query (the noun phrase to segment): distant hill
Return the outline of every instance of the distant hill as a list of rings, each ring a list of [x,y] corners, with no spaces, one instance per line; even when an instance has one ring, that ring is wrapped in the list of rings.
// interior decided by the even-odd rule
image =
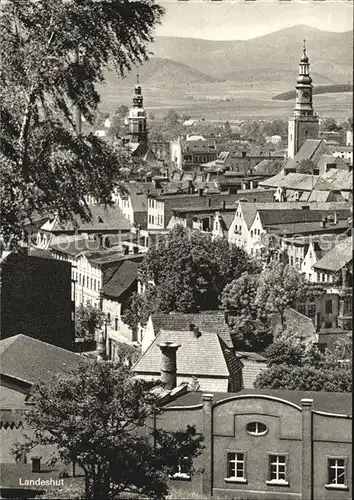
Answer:
[[[186,65],[166,58],[154,57],[139,67],[139,76],[143,86],[172,88],[178,86],[184,85],[186,86],[199,83],[210,83],[217,82],[218,79]],[[124,79],[119,81],[120,87],[128,87],[132,89],[136,83],[136,72],[131,71]],[[106,74],[107,85],[109,86],[117,84],[117,76],[113,71]]]
[[[313,88],[313,94],[326,94],[330,93],[353,92],[353,85],[347,84],[337,84],[333,85],[319,86]],[[288,100],[295,99],[296,95],[296,90],[290,90],[292,91],[285,92],[277,95],[272,98],[274,100]]]
[[[189,38],[167,37],[156,37],[155,41],[150,47],[156,57],[168,59],[182,63],[220,80],[249,81],[261,81],[272,77],[272,72],[288,71],[287,78],[293,82],[297,72],[297,67],[302,50],[302,40],[306,38],[311,67],[311,71],[321,77],[320,83],[347,83],[352,74],[353,56],[353,32],[336,33],[323,31],[303,25],[299,25],[248,40],[232,41],[214,41]]]

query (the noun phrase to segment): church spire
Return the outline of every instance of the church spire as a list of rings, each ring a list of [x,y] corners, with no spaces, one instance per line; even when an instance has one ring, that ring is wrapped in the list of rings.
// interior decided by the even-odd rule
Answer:
[[[299,68],[299,74],[297,79],[296,88],[296,102],[294,112],[295,115],[302,116],[312,116],[314,113],[312,102],[312,93],[313,89],[312,84],[312,79],[310,75],[309,66],[309,59],[306,52],[306,40],[303,40],[303,53],[300,59]]]
[[[296,100],[294,110],[289,120],[288,131],[288,157],[293,158],[307,139],[317,139],[319,134],[319,119],[314,111],[312,99],[313,91],[312,80],[310,74],[310,66],[307,54],[306,40],[303,40],[302,56],[300,58],[299,67],[299,71],[296,83]]]
[[[139,78],[139,74],[137,71],[137,82],[134,88],[134,93],[132,101],[133,106],[130,110],[128,118],[130,142],[135,143],[147,143],[146,113],[143,105],[143,101],[142,88],[140,84]]]

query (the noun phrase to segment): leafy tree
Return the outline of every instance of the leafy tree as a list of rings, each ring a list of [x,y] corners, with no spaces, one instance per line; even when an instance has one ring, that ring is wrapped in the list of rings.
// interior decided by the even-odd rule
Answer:
[[[266,350],[267,362],[267,369],[261,371],[256,380],[255,387],[260,388],[283,389],[292,390],[338,392],[352,392],[352,348],[351,339],[347,338],[341,341],[339,346],[335,347],[334,352],[326,350],[323,354],[315,344],[308,347],[296,342],[289,345],[289,341],[276,341]],[[343,346],[348,357],[343,359]]]
[[[229,325],[231,329],[231,337],[236,348],[241,349],[243,348],[248,349],[262,350],[272,342],[273,334],[270,327],[269,316],[264,308],[256,302],[257,291],[259,282],[259,275],[245,272],[239,278],[234,280],[225,287],[222,293],[221,299],[222,307],[229,311]]]
[[[98,308],[89,304],[85,306],[83,304],[76,308],[75,321],[75,333],[76,337],[85,339],[90,341],[95,340],[95,332],[103,326],[104,317],[104,313]]]
[[[297,166],[297,172],[300,173],[304,174],[308,174],[312,175],[313,174],[316,167],[316,166],[312,160],[308,159],[301,159]]]
[[[124,367],[117,367],[108,362],[102,362],[85,360],[68,378],[55,377],[48,385],[42,384],[36,387],[32,396],[32,404],[26,414],[26,422],[33,431],[35,437],[15,446],[14,452],[17,456],[39,444],[51,444],[57,447],[57,455],[65,464],[74,460],[83,469],[85,477],[85,499],[106,500],[115,498],[121,492],[128,491],[154,499],[164,499],[168,491],[168,475],[179,464],[181,457],[186,457],[186,461],[193,473],[193,458],[200,454],[202,437],[197,437],[194,427],[188,426],[185,431],[179,431],[172,434],[161,430],[151,431],[150,438],[146,436],[147,419],[160,413],[158,406],[158,394],[154,390],[159,383],[135,379]]]
[[[123,105],[118,106],[117,110],[116,108],[115,116],[117,116],[120,120],[124,119],[127,115],[129,111],[129,110],[128,106],[127,106],[123,104]]]
[[[1,99],[1,193],[2,231],[5,242],[15,244],[22,236],[23,219],[37,213],[48,215],[58,213],[61,219],[71,219],[75,213],[87,221],[91,216],[84,197],[89,193],[104,203],[110,201],[113,184],[120,176],[120,169],[129,166],[129,155],[91,134],[80,134],[79,118],[81,114],[89,124],[93,123],[100,98],[96,87],[104,81],[104,71],[109,63],[120,75],[124,75],[132,66],[146,60],[148,53],[147,45],[152,39],[153,30],[163,14],[163,9],[152,0],[131,2],[124,0],[117,2],[67,0],[8,0],[2,3],[0,53],[2,68],[0,79]]]
[[[232,131],[231,128],[229,121],[226,121],[224,127],[226,132],[230,133]]]
[[[168,235],[164,245],[150,248],[146,254],[140,268],[140,278],[146,289],[144,294],[134,296],[124,320],[131,326],[135,325],[139,322],[145,324],[151,312],[158,311],[167,313],[172,311],[189,312],[218,309],[219,305],[219,297],[226,284],[238,277],[245,271],[251,272],[258,268],[256,263],[250,259],[244,250],[234,245],[230,245],[225,239],[217,239],[213,240],[199,231],[190,231],[180,226],[176,226]]]
[[[338,130],[337,121],[333,118],[325,118],[322,123],[322,129],[326,131],[333,131],[337,132]]]
[[[257,292],[256,302],[262,307],[270,313],[279,313],[281,326],[283,327],[285,323],[284,315],[285,311],[288,307],[292,307],[298,302],[304,302],[307,298],[315,293],[302,275],[293,267],[281,261],[276,261],[271,263],[262,271]]]
[[[178,114],[175,110],[171,109],[167,112],[167,113],[164,119],[167,127],[170,128],[174,128],[177,124],[179,119],[179,115]]]
[[[111,117],[110,121],[111,123],[108,131],[108,135],[111,137],[118,137],[122,129],[122,120],[119,116],[115,115]]]

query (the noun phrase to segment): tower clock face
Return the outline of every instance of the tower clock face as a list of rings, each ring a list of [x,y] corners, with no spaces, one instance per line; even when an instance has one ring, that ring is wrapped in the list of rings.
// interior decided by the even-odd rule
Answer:
[[[304,92],[303,96],[306,100],[307,99],[310,97],[310,94],[307,92]]]

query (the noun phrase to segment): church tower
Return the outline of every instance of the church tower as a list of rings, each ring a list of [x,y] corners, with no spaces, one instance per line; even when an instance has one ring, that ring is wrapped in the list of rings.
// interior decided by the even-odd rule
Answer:
[[[128,121],[129,132],[128,133],[130,137],[130,143],[147,145],[147,126],[146,113],[143,107],[143,102],[142,89],[139,83],[139,75],[137,75],[137,84],[134,89],[133,105],[129,112]]]
[[[319,118],[314,112],[312,100],[312,80],[309,73],[309,60],[306,52],[305,39],[304,41],[303,54],[300,60],[299,69],[299,75],[297,79],[296,90],[296,102],[293,114],[291,116],[288,123],[288,157],[293,158],[307,139],[318,139],[319,133]]]

